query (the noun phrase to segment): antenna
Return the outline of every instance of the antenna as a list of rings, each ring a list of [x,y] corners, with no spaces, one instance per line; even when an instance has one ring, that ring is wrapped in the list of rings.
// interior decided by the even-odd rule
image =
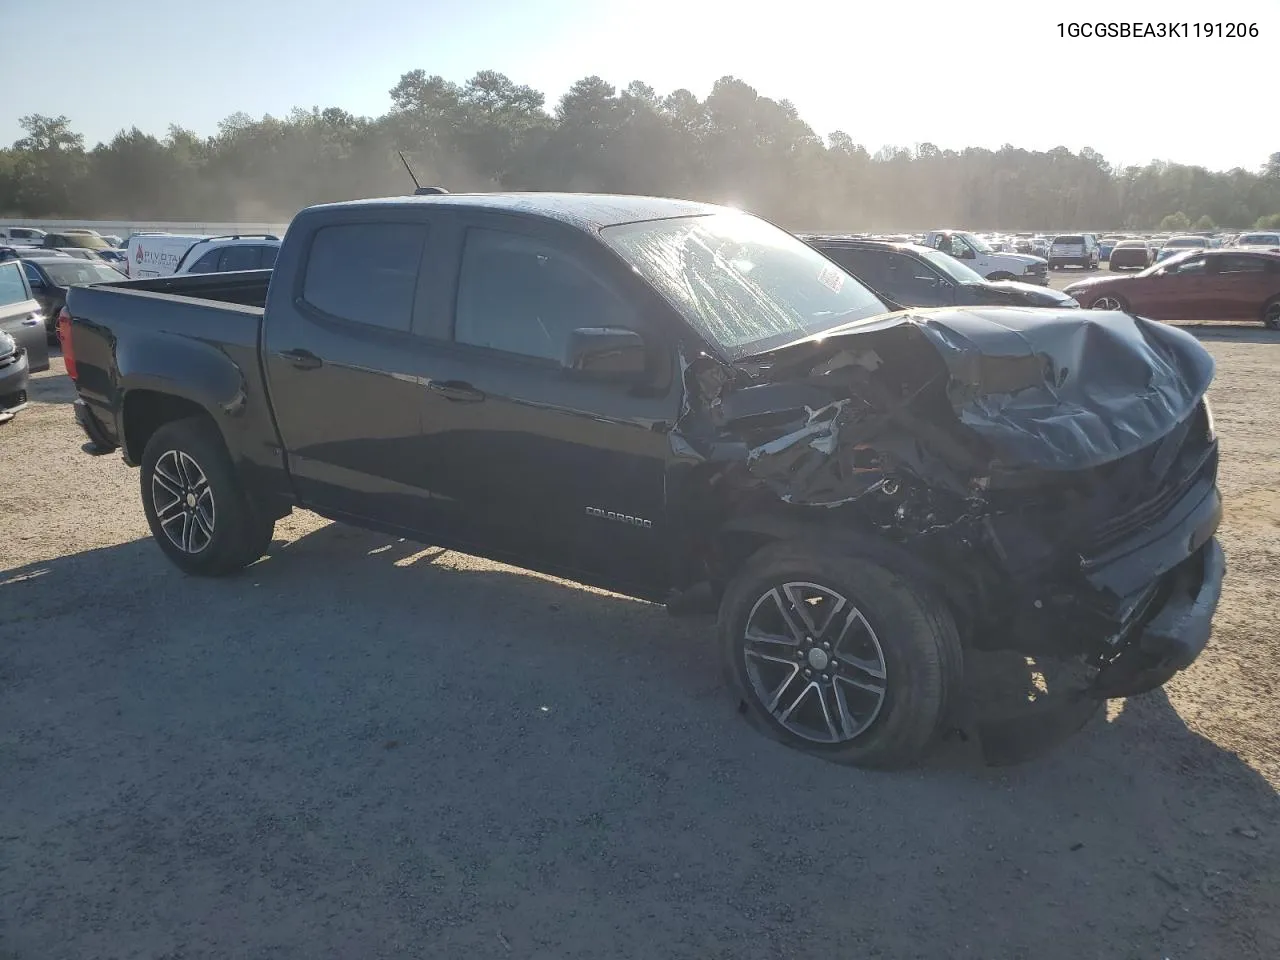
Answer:
[[[443,187],[433,186],[425,187],[421,186],[402,151],[397,151],[400,158],[411,178],[415,186],[414,196],[431,195],[435,195],[449,193]]]
[[[398,150],[398,154],[405,168],[414,184],[416,190],[420,190],[421,186],[407,160],[402,152]]]

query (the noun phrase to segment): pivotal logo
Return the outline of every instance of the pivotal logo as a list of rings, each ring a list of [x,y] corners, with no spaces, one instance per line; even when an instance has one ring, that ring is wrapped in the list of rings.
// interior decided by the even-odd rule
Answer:
[[[143,250],[140,245],[136,252],[135,259],[136,264],[142,264],[144,255]]]

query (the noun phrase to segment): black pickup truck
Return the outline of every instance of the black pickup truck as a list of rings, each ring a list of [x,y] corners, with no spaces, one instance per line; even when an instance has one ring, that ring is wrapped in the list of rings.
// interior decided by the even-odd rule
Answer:
[[[77,392],[76,417],[95,446],[141,468],[142,506],[159,547],[188,574],[228,575],[267,551],[275,522],[292,508],[578,580],[685,610],[718,610],[718,636],[730,682],[754,725],[785,743],[840,762],[884,767],[912,762],[953,713],[968,650],[1010,650],[1071,663],[1079,678],[1064,700],[1077,706],[1154,689],[1193,661],[1206,645],[1223,578],[1217,441],[1206,397],[1213,359],[1187,332],[1118,312],[971,308],[893,312],[837,264],[778,227],[731,209],[654,198],[547,194],[396,197],[306,208],[291,223],[274,270],[141,280],[74,288],[57,326]]]

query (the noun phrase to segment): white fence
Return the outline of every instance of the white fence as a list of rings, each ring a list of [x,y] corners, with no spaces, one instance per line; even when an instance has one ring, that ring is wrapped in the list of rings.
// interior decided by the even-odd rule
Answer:
[[[124,238],[135,232],[159,232],[202,235],[271,234],[282,237],[287,227],[288,223],[236,222],[164,222],[135,220],[131,221],[93,221],[0,219],[0,228],[15,227],[31,227],[51,232],[57,232],[67,229],[92,229],[103,235],[114,235]]]

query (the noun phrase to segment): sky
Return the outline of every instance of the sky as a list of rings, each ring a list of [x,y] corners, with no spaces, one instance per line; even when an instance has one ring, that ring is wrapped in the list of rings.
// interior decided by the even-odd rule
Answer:
[[[575,80],[595,74],[619,87],[639,78],[663,94],[684,86],[703,98],[719,76],[734,75],[771,99],[789,99],[819,136],[841,128],[870,150],[928,142],[944,148],[1016,146],[1031,149],[1093,147],[1117,166],[1162,159],[1219,169],[1260,167],[1280,146],[1280,133],[1263,106],[1274,98],[1280,0],[1111,0],[1105,3],[1032,0],[788,0],[783,3],[682,0],[493,0],[475,5],[453,0],[216,0],[207,4],[103,4],[98,0],[60,0],[54,37],[36,23],[43,0],[0,0],[0,25],[32,20],[32,32],[6,33],[6,62],[21,61],[19,36],[41,37],[40,49],[29,52],[33,73],[11,84],[0,108],[0,145],[22,136],[17,119],[26,113],[65,114],[90,146],[132,126],[162,137],[172,122],[208,136],[229,113],[284,115],[293,107],[338,106],[358,115],[379,115],[389,108],[389,92],[402,74],[416,68],[461,83],[480,69],[494,69],[546,93],[548,110]],[[1257,25],[1255,38],[1087,39],[1060,36],[1060,22],[1195,22],[1197,18]]]

